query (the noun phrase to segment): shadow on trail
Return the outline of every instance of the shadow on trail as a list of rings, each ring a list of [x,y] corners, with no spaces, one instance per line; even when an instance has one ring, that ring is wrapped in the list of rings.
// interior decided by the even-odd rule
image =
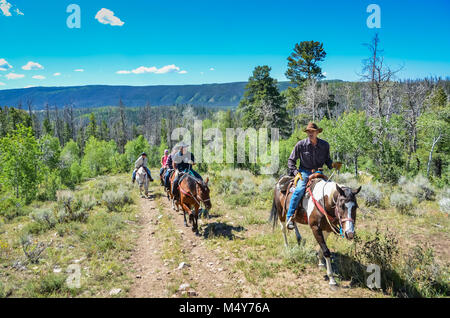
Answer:
[[[163,196],[161,193],[157,192],[155,193],[150,193],[147,198],[147,199],[152,200],[158,199],[159,198]]]
[[[224,237],[230,239],[228,240],[240,239],[242,238],[236,237],[233,233],[233,231],[240,232],[245,230],[245,228],[241,226],[234,226],[221,222],[214,222],[206,225],[203,230],[203,236],[205,239],[217,237]]]

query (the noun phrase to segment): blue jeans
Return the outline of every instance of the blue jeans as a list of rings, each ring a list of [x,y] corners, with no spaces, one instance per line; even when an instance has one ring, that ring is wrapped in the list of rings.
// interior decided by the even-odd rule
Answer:
[[[168,169],[165,174],[164,177],[164,179],[165,187],[169,189],[170,188],[169,179],[171,171],[173,171],[173,169]]]
[[[297,185],[291,198],[289,208],[287,215],[287,221],[294,214],[305,192],[306,186],[308,181],[308,177],[312,174],[311,171],[304,170],[300,170],[301,175],[303,179],[303,180],[299,179],[297,183]]]
[[[136,177],[136,174],[137,170],[134,170],[132,176],[132,180],[134,181]],[[143,168],[146,170],[149,177],[150,178],[151,178],[151,174],[149,169],[146,167]]]

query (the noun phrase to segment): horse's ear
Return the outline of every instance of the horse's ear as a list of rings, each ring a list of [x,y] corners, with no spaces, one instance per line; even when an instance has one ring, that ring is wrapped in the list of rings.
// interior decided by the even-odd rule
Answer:
[[[336,184],[336,188],[340,195],[345,197],[345,192],[341,189],[343,188],[338,187],[340,186]]]
[[[361,189],[361,185],[359,188],[351,190],[353,191],[351,192],[355,195],[359,193]]]
[[[207,185],[208,185],[209,179],[209,177],[207,177],[205,182],[206,184]]]

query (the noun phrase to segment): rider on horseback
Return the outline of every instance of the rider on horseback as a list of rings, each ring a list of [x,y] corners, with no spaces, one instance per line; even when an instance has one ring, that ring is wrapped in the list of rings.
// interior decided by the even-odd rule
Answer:
[[[163,173],[165,168],[168,168],[167,164],[168,156],[169,158],[169,153],[168,149],[166,149],[164,150],[164,154],[161,158],[161,160],[160,177]]]
[[[136,178],[136,173],[138,169],[142,166],[146,171],[150,181],[153,181],[150,171],[147,167],[148,157],[147,159],[147,155],[144,151],[136,161],[135,164],[135,168],[132,175],[132,183],[134,183]]]
[[[294,229],[294,224],[292,218],[305,191],[309,176],[320,168],[325,164],[327,165],[329,169],[335,168],[339,170],[342,164],[338,162],[333,162],[330,157],[329,144],[324,140],[317,138],[317,135],[322,132],[323,129],[318,127],[315,123],[310,122],[304,130],[309,137],[299,141],[295,146],[288,160],[288,166],[291,175],[299,177],[295,190],[290,201],[289,209],[287,213],[287,229]],[[299,158],[300,160],[300,164],[297,170],[296,163]]]
[[[184,143],[180,143],[182,144],[178,146],[180,151],[177,151],[173,158],[173,164],[176,171],[176,175],[173,183],[173,187],[172,191],[176,199],[179,194],[178,187],[178,183],[182,173],[192,173],[194,177],[199,178],[197,179],[203,180],[201,176],[197,172],[192,169],[192,167],[195,163],[195,159],[193,154],[187,150],[188,145]]]

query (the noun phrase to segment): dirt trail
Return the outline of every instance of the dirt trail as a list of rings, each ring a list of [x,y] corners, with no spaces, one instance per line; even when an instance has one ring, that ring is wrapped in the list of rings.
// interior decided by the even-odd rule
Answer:
[[[237,285],[238,278],[229,272],[230,265],[226,261],[220,260],[209,250],[204,245],[204,239],[194,234],[190,227],[184,225],[182,213],[171,210],[169,202],[158,185],[154,184],[151,188],[151,199],[139,198],[141,232],[131,261],[134,272],[134,283],[128,294],[129,297],[186,297],[186,292],[191,291],[188,295],[192,297],[232,297],[241,290]],[[162,243],[158,238],[158,218],[162,215],[172,215],[171,219],[182,238],[182,249],[186,265],[182,270],[177,268],[179,264],[172,264],[163,260],[161,256],[164,252]],[[176,290],[178,286],[186,283],[191,286],[185,292]]]

